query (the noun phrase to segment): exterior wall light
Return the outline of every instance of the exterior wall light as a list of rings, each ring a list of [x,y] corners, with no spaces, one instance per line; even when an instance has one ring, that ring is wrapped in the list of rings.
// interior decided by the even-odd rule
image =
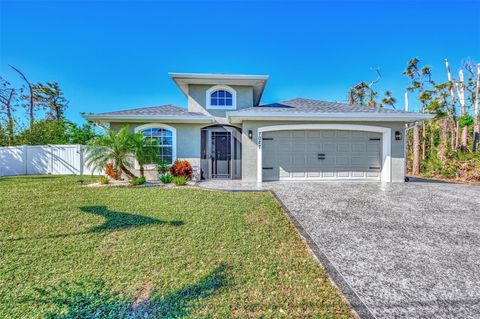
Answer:
[[[395,131],[395,140],[402,140],[402,132],[400,131]]]
[[[253,133],[252,130],[249,130],[248,133],[248,137],[251,141],[253,137]]]

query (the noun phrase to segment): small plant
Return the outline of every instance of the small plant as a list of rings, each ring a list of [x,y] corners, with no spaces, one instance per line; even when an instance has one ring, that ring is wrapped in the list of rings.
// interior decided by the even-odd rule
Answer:
[[[184,160],[178,160],[174,162],[174,163],[170,168],[171,173],[174,177],[178,176],[182,176],[188,179],[186,180],[191,179],[193,171],[192,167],[188,161]]]
[[[168,171],[169,173],[170,166],[166,160],[161,160],[158,164],[158,165],[157,169],[160,174],[165,175]]]
[[[106,175],[111,177],[112,179],[117,180],[119,179],[119,174],[117,169],[115,168],[113,163],[108,163],[105,168],[105,173]]]
[[[103,176],[103,175],[99,177],[98,182],[103,185],[109,184],[110,180],[109,180],[108,176]]]
[[[146,182],[146,178],[144,176],[140,176],[142,177],[134,178],[130,179],[129,181],[130,185],[135,186],[144,184]]]
[[[165,174],[160,177],[160,179],[162,183],[167,184],[172,182],[173,176],[170,174]]]
[[[183,186],[187,184],[188,179],[184,176],[173,176],[172,179],[173,183],[178,186]]]

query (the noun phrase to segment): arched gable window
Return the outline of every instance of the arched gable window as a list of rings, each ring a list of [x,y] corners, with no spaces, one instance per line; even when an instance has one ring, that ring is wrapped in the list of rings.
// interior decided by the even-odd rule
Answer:
[[[207,90],[206,99],[207,108],[214,109],[236,109],[236,91],[230,87],[222,85],[211,87],[211,88]]]
[[[152,124],[146,124],[135,128],[135,132],[142,132],[146,140],[147,139],[156,140],[155,147],[160,147],[159,154],[159,161],[164,160],[169,164],[172,164],[176,159],[176,129],[168,125],[164,124],[150,123]]]

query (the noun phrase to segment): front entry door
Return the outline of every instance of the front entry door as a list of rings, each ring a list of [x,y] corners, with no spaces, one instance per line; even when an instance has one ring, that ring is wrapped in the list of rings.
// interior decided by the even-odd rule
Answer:
[[[212,169],[211,167],[212,174],[212,178],[231,178],[231,132],[212,132],[212,147],[211,151],[212,157]]]

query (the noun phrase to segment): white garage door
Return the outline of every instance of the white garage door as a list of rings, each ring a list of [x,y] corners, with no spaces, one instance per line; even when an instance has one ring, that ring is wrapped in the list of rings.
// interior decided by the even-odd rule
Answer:
[[[262,169],[264,181],[279,180],[317,180],[340,179],[363,179],[380,180],[381,166],[381,157],[382,137],[381,133],[357,131],[333,130],[295,130],[293,131],[284,131],[264,132],[262,146]]]

